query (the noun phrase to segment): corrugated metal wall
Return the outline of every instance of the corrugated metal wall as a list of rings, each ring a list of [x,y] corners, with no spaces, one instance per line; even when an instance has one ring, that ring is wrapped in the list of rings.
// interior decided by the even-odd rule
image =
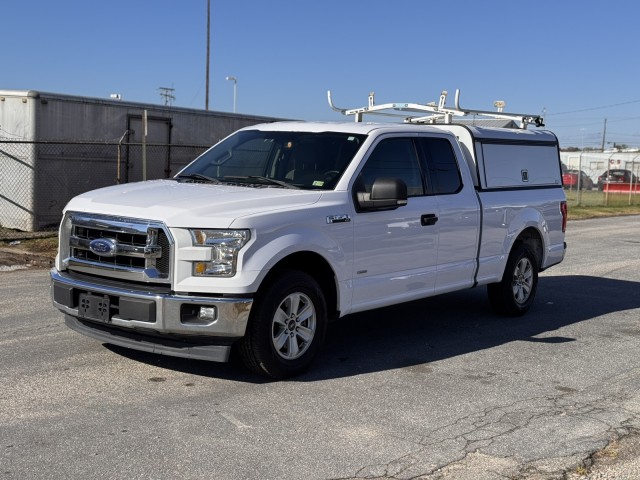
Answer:
[[[254,124],[275,121],[275,118],[190,109],[27,91],[0,91],[0,226],[28,231],[36,230],[59,222],[63,206],[77,194],[107,185],[142,180],[144,175],[142,166],[143,120],[146,111],[147,124],[146,149],[147,164],[146,179],[165,178],[173,175],[205,149],[240,128]]]

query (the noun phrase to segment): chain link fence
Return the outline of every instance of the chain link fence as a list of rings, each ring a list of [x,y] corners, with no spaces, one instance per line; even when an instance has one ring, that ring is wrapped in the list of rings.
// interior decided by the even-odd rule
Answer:
[[[209,145],[179,145],[114,142],[37,142],[0,140],[0,227],[28,231],[33,231],[57,225],[61,218],[63,208],[70,199],[77,195],[96,188],[148,179],[169,178],[207,149]],[[569,171],[577,172],[573,179],[564,174],[563,179],[569,203],[586,207],[640,205],[640,154],[578,154],[563,155],[563,160]],[[598,179],[604,172],[626,171],[619,181],[598,184]]]
[[[77,195],[96,188],[148,179],[170,178],[209,147],[201,145],[182,145],[92,142],[44,142],[0,141],[0,227],[31,231],[57,225],[61,218],[63,208],[70,199]]]
[[[563,154],[563,182],[569,203],[584,207],[612,207],[632,205],[640,205],[640,154],[636,152],[615,152],[611,153],[595,152]]]

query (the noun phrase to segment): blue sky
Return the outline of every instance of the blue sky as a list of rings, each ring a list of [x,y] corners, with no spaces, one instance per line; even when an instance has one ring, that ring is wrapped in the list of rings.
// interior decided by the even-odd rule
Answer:
[[[225,76],[238,77],[237,112],[309,120],[343,120],[342,116],[329,109],[325,92],[331,88],[336,105],[348,107],[365,106],[369,91],[375,91],[377,103],[437,101],[441,89],[449,90],[452,105],[454,90],[460,89],[462,107],[491,110],[494,100],[505,100],[506,111],[545,114],[548,128],[558,133],[562,146],[600,147],[607,118],[606,142],[640,146],[640,40],[638,32],[640,4],[627,0],[592,1],[542,0],[529,2],[494,0],[373,0],[211,0],[211,39],[210,110],[233,111],[233,85]],[[128,101],[162,104],[158,87],[174,87],[176,107],[205,108],[206,0],[114,0],[99,2],[84,0],[3,0],[2,7],[0,89],[34,90],[104,98],[119,92]]]

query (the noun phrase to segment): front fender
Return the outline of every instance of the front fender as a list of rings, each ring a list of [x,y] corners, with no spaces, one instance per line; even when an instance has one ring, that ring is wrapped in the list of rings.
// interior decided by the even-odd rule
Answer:
[[[328,235],[320,230],[314,229],[302,229],[291,227],[287,231],[275,232],[271,235],[262,232],[259,239],[244,254],[238,267],[243,272],[257,272],[253,286],[255,291],[273,267],[287,257],[293,254],[303,252],[311,252],[317,254],[326,260],[334,272],[338,281],[346,281],[350,255],[347,250],[351,251],[352,236],[350,235],[340,238],[333,235]]]

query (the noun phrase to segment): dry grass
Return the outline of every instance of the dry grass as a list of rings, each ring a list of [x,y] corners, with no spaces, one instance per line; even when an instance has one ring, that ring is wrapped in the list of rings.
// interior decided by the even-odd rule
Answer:
[[[611,193],[607,194],[597,191],[583,191],[578,193],[574,190],[566,191],[568,205],[569,219],[573,220],[602,217],[625,215],[640,214],[640,194]]]
[[[585,206],[578,206],[569,204],[568,209],[568,220],[578,220],[594,218],[630,215],[636,215],[640,214],[640,205],[619,207],[593,206],[589,207]]]

